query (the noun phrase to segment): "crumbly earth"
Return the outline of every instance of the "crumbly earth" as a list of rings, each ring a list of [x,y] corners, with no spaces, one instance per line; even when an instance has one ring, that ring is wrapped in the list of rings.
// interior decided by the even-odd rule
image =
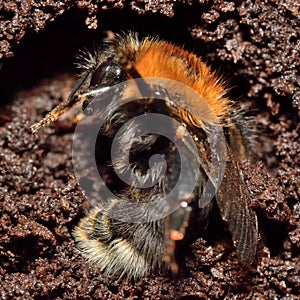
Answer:
[[[260,1],[206,1],[167,1],[163,4],[158,1],[103,1],[98,6],[97,1],[3,1],[0,5],[0,54],[1,58],[0,85],[1,100],[0,113],[0,299],[295,299],[299,299],[300,281],[300,122],[300,68],[300,6],[298,0]],[[83,213],[87,203],[74,176],[71,156],[73,132],[65,119],[32,136],[28,126],[38,120],[54,106],[66,99],[76,81],[73,61],[78,49],[92,46],[94,40],[100,40],[104,29],[117,31],[131,29],[138,31],[141,35],[156,34],[175,43],[180,44],[200,55],[216,70],[225,77],[232,88],[229,95],[254,116],[257,123],[257,143],[253,145],[258,159],[240,165],[252,195],[252,204],[258,215],[261,233],[260,247],[255,267],[243,269],[238,263],[225,227],[212,225],[204,236],[198,238],[184,256],[183,266],[178,278],[152,273],[139,282],[121,281],[101,275],[96,267],[85,261],[75,249],[71,232]]]

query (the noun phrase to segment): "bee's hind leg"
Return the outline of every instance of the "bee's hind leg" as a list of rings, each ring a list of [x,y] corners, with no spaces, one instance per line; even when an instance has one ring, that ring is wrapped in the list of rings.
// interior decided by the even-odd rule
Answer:
[[[190,214],[192,209],[186,201],[182,201],[180,207],[174,212],[166,218],[165,225],[165,232],[166,246],[164,256],[164,261],[169,267],[172,273],[172,274],[176,275],[178,272],[178,264],[176,260],[175,254],[176,246],[176,242],[180,241],[184,239],[187,227],[189,223]]]

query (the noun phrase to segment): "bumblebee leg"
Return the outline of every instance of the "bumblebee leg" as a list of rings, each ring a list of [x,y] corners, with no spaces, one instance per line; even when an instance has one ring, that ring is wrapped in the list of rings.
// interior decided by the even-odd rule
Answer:
[[[187,226],[188,226],[190,214],[192,209],[186,201],[182,201],[180,207],[173,213],[166,218],[165,227],[166,249],[165,247],[164,259],[165,263],[169,266],[172,273],[177,275],[178,271],[178,264],[175,257],[176,242],[182,240],[185,236]]]

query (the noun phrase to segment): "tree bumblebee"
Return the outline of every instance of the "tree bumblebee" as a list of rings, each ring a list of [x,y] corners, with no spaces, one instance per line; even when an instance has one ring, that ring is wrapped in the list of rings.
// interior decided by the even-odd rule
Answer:
[[[85,52],[82,65],[83,71],[80,79],[67,100],[56,107],[39,122],[31,126],[32,133],[52,123],[76,104],[81,103],[85,114],[93,115],[93,102],[96,98],[100,101],[105,98],[109,106],[110,97],[117,97],[120,103],[125,98],[130,97],[132,86],[128,86],[122,90],[114,90],[113,96],[109,91],[111,87],[130,79],[142,79],[136,89],[148,89],[153,96],[133,103],[128,103],[102,117],[104,121],[101,131],[108,141],[112,141],[120,127],[135,116],[150,113],[164,114],[177,120],[180,125],[171,125],[169,134],[189,148],[191,142],[185,137],[188,132],[192,135],[198,153],[205,162],[209,159],[208,141],[204,129],[205,125],[215,122],[209,113],[200,118],[190,112],[195,109],[201,111],[204,106],[202,102],[206,102],[216,118],[228,135],[226,140],[226,166],[224,174],[213,201],[208,201],[205,206],[199,208],[199,200],[209,176],[205,168],[199,167],[199,179],[192,193],[182,195],[177,209],[163,218],[140,223],[123,221],[111,217],[111,212],[118,204],[118,197],[107,199],[106,205],[95,206],[80,222],[73,232],[78,248],[85,257],[107,274],[116,274],[122,277],[139,279],[152,269],[162,270],[167,267],[176,274],[178,268],[175,252],[177,243],[184,240],[191,224],[196,222],[203,224],[208,222],[210,212],[215,202],[218,207],[222,218],[228,225],[241,265],[251,265],[255,259],[258,240],[257,216],[250,206],[250,194],[241,174],[237,161],[247,152],[242,131],[235,113],[233,102],[225,96],[226,90],[222,81],[199,57],[169,42],[149,37],[139,40],[136,34],[131,32],[115,35],[110,32],[100,47],[93,53]],[[154,180],[148,172],[149,158],[155,153],[162,154],[167,163],[165,174],[153,188],[138,188],[134,186],[118,185],[115,191],[119,198],[135,203],[152,203],[174,187],[181,171],[179,155],[172,142],[162,136],[152,133],[136,138],[132,132],[140,127],[133,121],[119,142],[120,149],[116,167],[120,172],[124,172],[123,156],[128,152],[131,167],[136,174],[141,175],[144,181]],[[200,96],[200,101],[188,96],[172,92],[172,87],[165,89],[163,85],[148,85],[145,79],[149,77],[164,78],[177,81],[189,87]],[[193,171],[185,173],[186,177],[194,178]],[[167,101],[156,101],[155,94],[163,98]],[[157,163],[158,174],[161,170],[161,165]],[[133,140],[130,150],[127,143]]]

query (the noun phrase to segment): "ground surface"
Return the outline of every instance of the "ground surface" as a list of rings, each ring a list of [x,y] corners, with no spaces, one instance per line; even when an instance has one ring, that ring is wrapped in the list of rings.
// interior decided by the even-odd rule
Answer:
[[[251,1],[204,1],[195,4],[191,1],[168,1],[163,6],[157,1],[105,1],[98,7],[95,1],[13,1],[3,1],[0,5],[0,52],[1,58],[0,85],[0,299],[246,299],[298,299],[300,287],[300,162],[299,118],[300,96],[299,58],[300,54],[300,10],[299,1]],[[223,238],[220,232],[211,231],[210,236],[197,239],[185,259],[184,268],[177,279],[150,274],[140,282],[117,282],[114,278],[104,277],[75,251],[71,232],[82,215],[85,200],[74,176],[71,158],[72,130],[57,125],[45,129],[33,136],[27,127],[67,97],[76,81],[73,59],[78,49],[91,46],[101,35],[103,29],[119,30],[135,29],[142,35],[151,33],[180,44],[202,56],[212,67],[228,77],[232,97],[255,116],[258,126],[258,144],[255,151],[262,162],[242,164],[242,168],[252,194],[253,206],[259,216],[261,231],[261,244],[256,267],[244,271],[237,262],[234,251],[227,251],[228,238]]]

